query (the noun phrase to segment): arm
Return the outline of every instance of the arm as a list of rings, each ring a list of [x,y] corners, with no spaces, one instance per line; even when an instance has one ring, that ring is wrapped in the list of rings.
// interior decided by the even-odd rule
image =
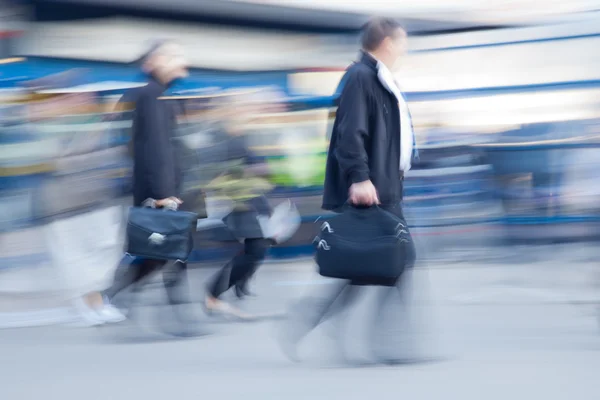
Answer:
[[[337,127],[337,145],[334,151],[340,165],[351,184],[367,181],[370,179],[369,174],[368,157],[365,146],[366,141],[369,135],[368,128],[368,104],[365,91],[359,77],[355,74],[348,77],[340,97],[340,102],[337,111],[338,124]]]

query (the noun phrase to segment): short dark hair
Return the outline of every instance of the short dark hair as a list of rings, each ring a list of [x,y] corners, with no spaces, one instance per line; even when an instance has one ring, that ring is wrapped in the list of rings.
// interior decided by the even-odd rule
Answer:
[[[379,17],[370,19],[363,27],[362,30],[361,43],[363,50],[370,51],[376,50],[383,42],[388,37],[392,37],[399,29],[403,29],[402,25],[397,21],[391,18]]]

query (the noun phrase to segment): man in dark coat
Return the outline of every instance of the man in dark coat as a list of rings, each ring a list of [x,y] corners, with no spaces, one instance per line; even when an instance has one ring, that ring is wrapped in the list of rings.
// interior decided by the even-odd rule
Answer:
[[[336,93],[340,94],[327,160],[323,200],[323,209],[338,212],[346,205],[367,206],[377,205],[404,220],[401,205],[404,173],[410,169],[415,141],[408,107],[391,71],[405,51],[406,43],[406,33],[396,21],[385,18],[374,18],[365,25],[362,37],[362,50],[360,60],[349,67],[344,76]],[[300,311],[301,315],[287,325],[282,344],[288,356],[295,357],[295,347],[303,337],[325,319],[346,307],[355,299],[358,285],[396,286],[397,280],[388,282],[354,281],[342,281],[335,285],[332,292],[312,306]],[[412,265],[415,259],[414,246],[411,245],[408,265]],[[382,305],[389,295],[388,289],[380,299]]]
[[[164,41],[154,45],[142,59],[142,68],[148,75],[148,84],[130,92],[127,101],[134,101],[132,133],[133,179],[133,188],[134,206],[144,206],[178,208],[183,202],[179,199],[182,181],[182,174],[175,146],[176,113],[173,104],[159,99],[174,82],[187,76],[187,64],[181,48],[176,42]],[[165,266],[166,261],[142,259],[130,266],[125,272],[116,276],[113,285],[102,293],[105,301],[104,307],[109,307],[114,313],[114,307],[110,308],[111,299],[126,288],[141,281],[152,273]],[[173,305],[180,305],[188,302],[188,296],[184,293],[186,270],[186,263],[178,262],[172,267],[162,273],[169,301]],[[174,307],[175,315],[184,326],[186,322],[178,309]],[[179,333],[184,333],[187,327],[183,326]]]

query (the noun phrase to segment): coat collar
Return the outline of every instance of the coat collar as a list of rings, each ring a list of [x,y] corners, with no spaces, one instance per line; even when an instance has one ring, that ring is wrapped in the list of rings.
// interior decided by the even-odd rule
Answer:
[[[360,62],[364,64],[370,68],[374,71],[377,72],[378,70],[377,66],[378,62],[376,59],[367,52],[363,51],[361,51],[361,55]]]
[[[397,85],[391,72],[388,68],[382,65],[380,69],[380,63],[377,59],[367,52],[363,51],[360,62],[364,64],[373,70],[377,76],[379,81],[382,85],[388,92],[392,94],[400,101],[400,91]]]
[[[401,99],[401,93],[393,75],[389,69],[382,64],[378,65],[378,78],[382,85],[392,94],[396,97],[399,102]]]

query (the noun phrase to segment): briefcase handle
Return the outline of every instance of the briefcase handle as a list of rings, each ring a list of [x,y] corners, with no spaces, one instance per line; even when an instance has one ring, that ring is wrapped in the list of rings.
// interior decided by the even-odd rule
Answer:
[[[342,209],[364,210],[378,209],[382,209],[381,208],[378,204],[374,204],[369,206],[365,205],[356,205],[351,203],[349,199],[344,202],[344,203],[341,208]]]
[[[167,206],[163,207],[156,207],[156,200],[151,198],[147,198],[142,204],[142,207],[149,208],[157,209],[161,209],[165,211],[177,211],[179,207],[179,206],[176,201],[171,201]]]

